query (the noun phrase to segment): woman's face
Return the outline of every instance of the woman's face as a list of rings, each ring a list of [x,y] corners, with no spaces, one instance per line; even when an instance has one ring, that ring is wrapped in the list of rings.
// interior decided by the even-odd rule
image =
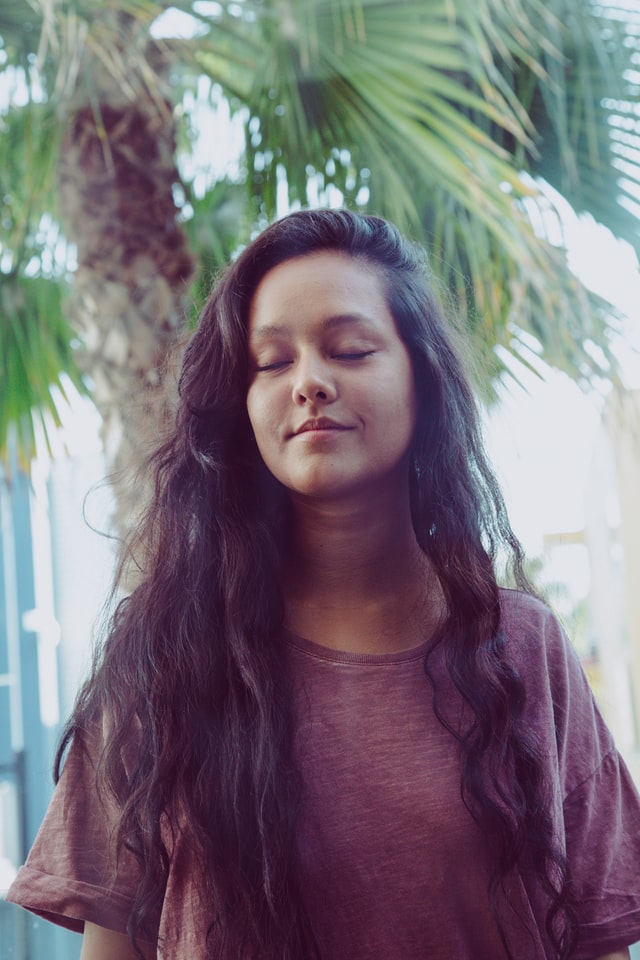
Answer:
[[[249,326],[250,380],[246,403],[258,448],[268,469],[291,493],[318,498],[338,498],[393,484],[392,492],[408,486],[408,453],[416,421],[416,400],[411,360],[387,306],[382,283],[373,266],[340,253],[326,251],[292,259],[273,268],[259,283],[250,305]]]

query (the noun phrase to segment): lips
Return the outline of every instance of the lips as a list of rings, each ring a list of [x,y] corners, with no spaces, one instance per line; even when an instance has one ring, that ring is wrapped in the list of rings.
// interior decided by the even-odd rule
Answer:
[[[315,418],[306,420],[293,434],[295,436],[309,432],[334,431],[343,431],[351,429],[351,428],[325,417],[321,418]]]

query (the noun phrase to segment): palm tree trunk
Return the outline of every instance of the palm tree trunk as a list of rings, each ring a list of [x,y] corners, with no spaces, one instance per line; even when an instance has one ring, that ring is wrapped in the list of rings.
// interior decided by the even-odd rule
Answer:
[[[149,52],[143,57],[138,44],[130,43],[126,71],[128,94],[123,94],[122,79],[92,63],[89,72],[98,100],[80,99],[69,120],[64,139],[61,162],[61,206],[69,237],[78,247],[70,315],[83,341],[82,366],[92,383],[93,395],[103,421],[102,430],[108,470],[116,493],[115,531],[124,535],[134,522],[140,506],[140,484],[133,481],[135,470],[164,433],[172,411],[175,395],[175,379],[167,369],[167,358],[183,324],[186,297],[194,266],[173,194],[179,179],[175,163],[175,131],[171,104],[166,96],[156,94],[164,89],[158,55],[152,68]]]

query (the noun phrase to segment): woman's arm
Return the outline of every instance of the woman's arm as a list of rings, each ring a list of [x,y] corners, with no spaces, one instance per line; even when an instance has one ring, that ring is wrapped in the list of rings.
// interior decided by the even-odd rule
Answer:
[[[89,922],[85,922],[84,933],[80,960],[139,960],[127,936],[107,929]],[[155,960],[156,950],[147,944],[141,944],[140,948],[145,960]]]
[[[597,960],[630,960],[630,955],[629,950],[626,948],[623,950],[608,954],[594,959]]]

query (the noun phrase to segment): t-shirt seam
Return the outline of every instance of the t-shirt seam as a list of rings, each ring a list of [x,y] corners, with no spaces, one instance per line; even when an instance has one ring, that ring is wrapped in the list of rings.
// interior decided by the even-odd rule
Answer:
[[[563,806],[571,802],[573,795],[578,791],[602,770],[606,761],[611,757],[617,757],[617,748],[614,746],[602,757],[598,765],[586,776],[577,784],[572,787],[563,800]]]
[[[377,667],[382,667],[412,663],[423,660],[428,651],[428,642],[416,649],[420,651],[409,656],[402,656],[402,652],[392,659],[389,654],[359,654],[346,651],[335,651],[333,656],[327,649],[327,653],[321,652],[321,645],[315,644],[318,649],[311,650],[306,648],[305,643],[312,643],[313,641],[304,641],[304,638],[299,638],[303,643],[297,642],[295,638],[285,636],[284,640],[287,645],[311,660],[343,665]]]
[[[50,873],[27,863],[21,868],[21,872],[28,874],[33,874],[39,877],[56,882],[60,882],[69,883],[80,888],[87,888],[95,891],[99,891],[107,898],[111,898],[117,900],[121,903],[131,905],[135,902],[133,898],[126,896],[113,887],[104,886],[81,879],[69,877],[54,873]]]

